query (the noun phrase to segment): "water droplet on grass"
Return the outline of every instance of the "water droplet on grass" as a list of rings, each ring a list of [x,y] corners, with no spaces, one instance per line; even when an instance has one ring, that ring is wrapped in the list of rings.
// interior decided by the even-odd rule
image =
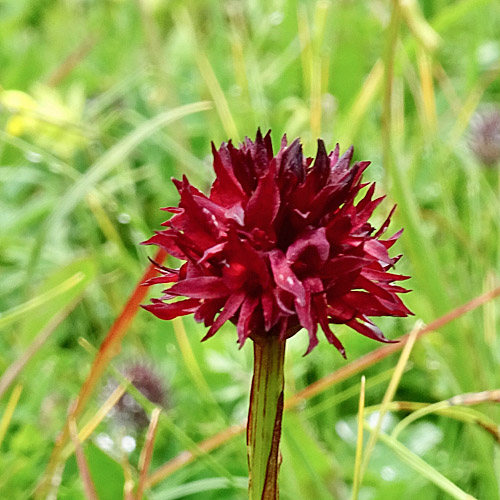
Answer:
[[[136,446],[136,440],[131,436],[126,436],[122,437],[121,444],[121,449],[127,453],[131,453],[135,450]]]
[[[397,474],[396,470],[392,467],[388,466],[386,466],[382,468],[381,473],[381,477],[386,481],[392,481],[396,478]]]
[[[97,435],[96,439],[96,443],[98,447],[104,451],[111,452],[114,447],[114,443],[110,436],[105,433],[101,433]]]
[[[282,23],[284,18],[284,16],[282,12],[276,11],[272,13],[271,13],[269,17],[269,21],[271,25],[278,25]]]
[[[119,214],[118,213],[117,219],[119,223],[124,224],[129,224],[131,220],[131,216],[127,213],[123,212]]]
[[[43,158],[42,155],[36,152],[32,151],[28,151],[25,153],[25,157],[29,162],[34,163],[39,163],[41,162]]]

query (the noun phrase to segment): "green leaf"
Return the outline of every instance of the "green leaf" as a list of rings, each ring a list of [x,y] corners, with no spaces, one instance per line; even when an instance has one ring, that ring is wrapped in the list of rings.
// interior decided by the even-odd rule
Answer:
[[[124,483],[125,482],[123,470],[120,464],[92,443],[85,447],[85,453],[90,471],[98,496],[99,500],[115,500],[123,497]]]
[[[152,500],[172,500],[184,498],[189,495],[194,495],[208,491],[223,490],[238,488],[246,490],[248,486],[248,478],[244,477],[234,477],[232,482],[225,478],[210,478],[194,481],[175,487],[168,487],[150,496]]]
[[[465,492],[434,468],[398,441],[383,433],[379,433],[379,440],[385,444],[404,462],[422,476],[426,478],[452,497],[458,500],[473,500],[475,498]]]
[[[287,485],[286,491],[293,491],[296,487],[297,497],[302,499],[327,500],[332,499],[332,492],[328,490],[326,484],[331,481],[333,465],[331,457],[319,444],[312,433],[304,424],[297,414],[293,412],[289,412],[284,415],[283,427],[282,452],[283,456],[282,471],[282,486]],[[295,488],[290,487],[289,480],[295,482]]]

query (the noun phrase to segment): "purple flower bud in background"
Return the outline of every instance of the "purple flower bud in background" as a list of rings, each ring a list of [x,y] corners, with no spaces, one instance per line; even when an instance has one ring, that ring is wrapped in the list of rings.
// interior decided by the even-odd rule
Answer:
[[[163,381],[150,365],[143,363],[135,363],[126,366],[121,370],[124,377],[130,380],[133,386],[153,404],[164,407],[166,403],[166,392]],[[127,391],[118,401],[110,414],[118,424],[138,431],[147,427],[149,423],[149,418],[142,405]],[[117,381],[111,380],[107,385],[104,391],[107,397],[117,388]]]
[[[500,108],[492,106],[479,111],[475,114],[471,121],[469,140],[469,146],[478,159],[485,165],[489,166],[493,166],[499,163],[500,159]]]

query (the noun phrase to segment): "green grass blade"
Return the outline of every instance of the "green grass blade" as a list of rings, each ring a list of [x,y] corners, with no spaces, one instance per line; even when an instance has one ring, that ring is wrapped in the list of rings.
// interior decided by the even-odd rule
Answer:
[[[422,476],[426,478],[452,497],[457,500],[475,500],[473,496],[469,495],[434,468],[398,441],[383,433],[379,433],[379,440],[386,445],[404,462]],[[365,424],[365,428],[373,432],[372,428]]]

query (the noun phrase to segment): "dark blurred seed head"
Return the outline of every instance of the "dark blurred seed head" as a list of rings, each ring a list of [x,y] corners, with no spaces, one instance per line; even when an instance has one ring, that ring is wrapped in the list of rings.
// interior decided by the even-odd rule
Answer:
[[[163,382],[159,376],[150,365],[142,363],[136,363],[122,368],[122,373],[135,387],[139,391],[151,402],[162,407],[166,405],[166,393]],[[140,430],[148,426],[149,422],[149,418],[142,406],[128,391],[118,401],[110,414],[119,424],[136,430]],[[113,381],[108,384],[105,392],[109,395],[117,386],[117,382]]]
[[[470,147],[473,152],[482,163],[488,166],[494,166],[500,162],[500,107],[489,107],[475,114],[471,121],[470,129],[469,142]]]

